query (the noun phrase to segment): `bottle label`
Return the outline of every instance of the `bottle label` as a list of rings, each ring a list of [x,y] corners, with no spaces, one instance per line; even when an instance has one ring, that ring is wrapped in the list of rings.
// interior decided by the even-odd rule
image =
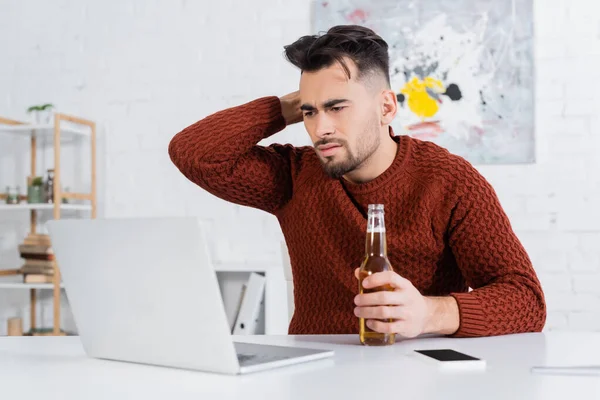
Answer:
[[[386,232],[385,227],[379,226],[369,226],[367,229],[367,233],[384,233]]]

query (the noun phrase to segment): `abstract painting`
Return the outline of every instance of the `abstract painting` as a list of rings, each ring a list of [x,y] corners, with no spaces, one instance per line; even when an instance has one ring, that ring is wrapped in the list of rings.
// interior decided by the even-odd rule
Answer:
[[[475,164],[499,164],[530,163],[535,161],[534,121],[533,37],[533,19],[532,0],[319,0],[314,3],[312,21],[314,34],[326,31],[334,25],[355,24],[371,28],[389,44],[391,84],[398,100],[399,110],[391,126],[396,133],[434,142]]]

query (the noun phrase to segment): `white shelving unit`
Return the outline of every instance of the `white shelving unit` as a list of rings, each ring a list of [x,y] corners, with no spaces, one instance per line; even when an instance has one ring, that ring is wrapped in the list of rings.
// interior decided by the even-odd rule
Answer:
[[[63,213],[78,211],[88,211],[89,218],[95,218],[97,201],[96,186],[96,126],[94,122],[74,116],[55,112],[52,124],[30,124],[6,118],[0,116],[0,135],[8,135],[20,137],[30,142],[31,177],[37,176],[37,163],[38,139],[50,139],[54,153],[54,172],[53,203],[32,204],[26,203],[26,196],[20,195],[20,204],[8,204],[3,200],[7,197],[0,193],[0,220],[4,212],[30,212],[30,233],[36,233],[38,217],[38,213],[51,211],[53,219],[60,219]],[[85,138],[89,139],[91,151],[91,189],[89,193],[74,193],[62,191],[61,156],[61,145],[80,138]],[[53,290],[53,320],[52,335],[63,335],[60,326],[60,302],[62,285],[59,266],[54,263],[53,283],[26,284],[22,282],[23,278],[19,269],[0,270],[0,289],[28,289],[30,293],[31,315],[31,324],[32,332],[36,327],[36,312],[37,290]],[[28,180],[23,176],[23,184]]]
[[[240,263],[238,264],[215,264],[214,267],[217,274],[227,281],[227,275],[232,273],[236,274],[256,272],[265,276],[264,312],[265,332],[266,335],[287,335],[289,317],[288,313],[287,294],[287,284],[284,278],[283,270],[282,266],[276,263],[255,263],[249,264]]]

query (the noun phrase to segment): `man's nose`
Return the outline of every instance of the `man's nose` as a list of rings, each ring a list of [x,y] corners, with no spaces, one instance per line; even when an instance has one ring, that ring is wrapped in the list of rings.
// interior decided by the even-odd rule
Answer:
[[[316,128],[315,133],[318,138],[323,138],[332,134],[335,132],[335,127],[331,118],[330,118],[324,113],[319,113],[316,117],[317,121],[316,122]]]

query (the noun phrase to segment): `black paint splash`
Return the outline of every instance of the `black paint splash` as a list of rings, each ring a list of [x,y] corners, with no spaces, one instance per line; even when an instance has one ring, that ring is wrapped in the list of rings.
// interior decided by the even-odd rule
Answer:
[[[397,101],[402,105],[400,106],[404,107],[404,103],[406,99],[404,94],[400,93],[396,95],[397,99]]]
[[[462,99],[462,94],[460,88],[455,84],[453,83],[449,85],[448,86],[444,94],[444,95],[448,96],[451,100],[456,101]]]

